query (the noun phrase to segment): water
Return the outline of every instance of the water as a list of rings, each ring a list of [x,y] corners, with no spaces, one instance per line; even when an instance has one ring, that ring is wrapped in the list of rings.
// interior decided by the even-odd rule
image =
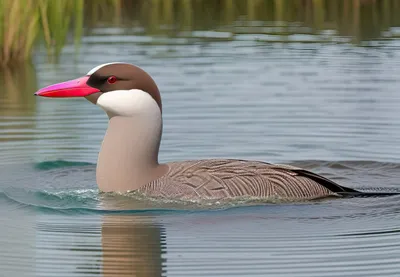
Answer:
[[[35,56],[34,65],[3,72],[0,90],[0,276],[275,276],[280,273],[286,276],[399,276],[400,238],[400,197],[340,199],[318,201],[310,203],[268,203],[247,207],[236,207],[232,205],[200,206],[178,203],[160,203],[134,196],[99,194],[95,183],[95,166],[98,150],[107,125],[107,118],[100,109],[83,99],[44,99],[31,96],[38,87],[78,77],[100,63],[115,61],[133,62],[146,70],[156,79],[162,94],[164,111],[164,131],[159,160],[166,161],[217,157],[251,159],[294,164],[314,171],[352,188],[388,190],[398,190],[400,173],[400,123],[399,105],[400,41],[395,38],[389,40],[382,37],[356,45],[344,36],[310,32],[305,34],[295,27],[290,42],[280,42],[275,36],[259,34],[254,28],[260,25],[268,27],[270,23],[250,22],[246,29],[241,21],[228,28],[187,32],[172,36],[152,35],[137,29],[107,27],[95,29],[85,37],[78,56],[73,45],[67,45],[57,65],[47,62],[44,51]],[[321,42],[325,36],[330,37],[333,42]],[[390,31],[395,34],[399,29],[392,27]]]

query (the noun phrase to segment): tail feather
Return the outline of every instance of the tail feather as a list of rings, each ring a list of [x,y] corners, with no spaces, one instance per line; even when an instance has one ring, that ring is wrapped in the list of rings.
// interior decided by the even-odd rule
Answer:
[[[322,176],[306,170],[292,170],[301,176],[303,176],[313,180],[333,192],[338,193],[359,193],[359,191],[346,187],[340,185],[333,181],[326,178]]]
[[[344,197],[387,197],[391,196],[400,195],[400,191],[370,191],[366,192],[346,187],[340,185],[320,175],[311,172],[306,170],[292,170],[300,175],[307,177],[315,181],[324,186],[333,192]],[[384,190],[384,188],[381,189]]]
[[[400,195],[400,192],[368,192],[356,191],[354,192],[337,192],[340,196],[345,197],[351,198],[355,197],[359,198],[368,197],[388,197],[393,196]]]

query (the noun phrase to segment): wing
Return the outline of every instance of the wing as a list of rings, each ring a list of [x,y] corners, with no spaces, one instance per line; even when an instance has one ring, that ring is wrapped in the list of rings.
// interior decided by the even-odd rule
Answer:
[[[213,159],[211,160],[189,161],[169,164],[170,170],[167,175],[149,184],[144,187],[144,192],[166,197],[213,199],[246,196],[263,198],[268,197],[275,197],[293,199],[312,199],[332,195],[336,195],[341,192],[355,192],[355,191],[341,186],[330,180],[321,176],[297,167],[253,161],[223,159]]]

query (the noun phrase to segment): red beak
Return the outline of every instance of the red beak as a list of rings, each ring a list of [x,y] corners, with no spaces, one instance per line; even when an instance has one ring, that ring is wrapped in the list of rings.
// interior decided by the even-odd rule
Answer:
[[[45,97],[83,97],[101,91],[97,89],[89,86],[86,83],[90,76],[85,76],[80,78],[48,86],[37,91],[34,95]]]

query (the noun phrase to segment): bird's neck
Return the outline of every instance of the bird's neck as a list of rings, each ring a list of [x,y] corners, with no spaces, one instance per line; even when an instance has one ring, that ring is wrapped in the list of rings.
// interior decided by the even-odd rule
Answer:
[[[146,116],[138,116],[130,117],[114,116],[110,118],[108,128],[102,144],[98,159],[96,174],[98,187],[101,191],[108,192],[113,191],[124,192],[137,189],[166,173],[166,166],[158,164],[158,155],[162,132],[162,125],[161,112],[158,116],[154,116],[150,117]]]

